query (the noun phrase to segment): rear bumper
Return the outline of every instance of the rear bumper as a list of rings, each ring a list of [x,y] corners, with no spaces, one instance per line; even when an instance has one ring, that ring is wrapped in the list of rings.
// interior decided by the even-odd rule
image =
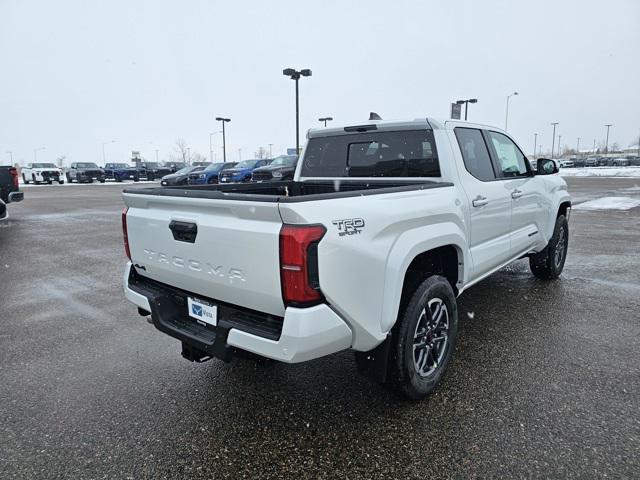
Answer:
[[[349,348],[352,343],[352,332],[345,322],[330,308],[324,304],[306,308],[287,308],[284,317],[275,317],[219,302],[214,299],[208,299],[219,306],[217,327],[203,326],[188,316],[186,307],[182,306],[188,293],[175,288],[145,279],[137,274],[129,261],[124,273],[124,289],[126,298],[140,308],[150,312],[156,328],[179,340],[190,347],[222,359],[228,360],[236,348],[288,363],[297,363],[321,357]]]

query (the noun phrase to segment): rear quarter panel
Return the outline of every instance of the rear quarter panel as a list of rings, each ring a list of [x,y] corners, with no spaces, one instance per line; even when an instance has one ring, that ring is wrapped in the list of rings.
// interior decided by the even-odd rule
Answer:
[[[455,187],[448,187],[295,203],[280,203],[280,212],[284,223],[322,223],[328,229],[318,248],[320,287],[328,302],[350,325],[354,333],[353,348],[357,350],[369,350],[385,339],[396,320],[405,272],[415,256],[427,250],[449,244],[456,245],[464,258],[467,253],[462,202]],[[340,235],[341,231],[335,222],[343,219],[363,219],[364,225],[357,234]]]

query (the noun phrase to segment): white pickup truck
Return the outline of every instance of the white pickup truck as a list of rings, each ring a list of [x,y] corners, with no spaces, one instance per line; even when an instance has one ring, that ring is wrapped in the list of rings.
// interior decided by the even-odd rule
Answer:
[[[358,369],[411,399],[423,398],[438,384],[452,357],[456,341],[458,317],[456,298],[466,289],[512,261],[528,256],[533,274],[542,279],[556,279],[563,269],[568,245],[568,220],[571,204],[566,185],[552,160],[540,159],[534,172],[521,149],[503,130],[483,125],[426,118],[409,121],[369,121],[361,125],[309,130],[308,141],[292,181],[263,184],[212,185],[125,190],[122,220],[126,253],[130,259],[123,274],[125,295],[159,330],[182,341],[182,356],[194,362],[216,357],[228,361],[238,350],[285,362],[302,362],[347,349],[355,350]]]

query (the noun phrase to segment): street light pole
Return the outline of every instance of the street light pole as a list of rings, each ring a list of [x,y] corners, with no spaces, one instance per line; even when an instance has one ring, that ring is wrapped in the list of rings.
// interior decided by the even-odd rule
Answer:
[[[580,137],[577,137],[577,142],[576,155],[579,156],[579,152],[580,152],[579,148],[580,144]]]
[[[158,164],[158,157],[159,149],[155,149],[156,164],[157,162]]]
[[[464,104],[465,106],[465,121],[467,120],[468,108],[468,104],[471,103],[477,103],[478,101],[477,99],[473,98],[472,99],[462,100],[455,101],[457,102],[455,103],[460,105]]]
[[[312,71],[309,69],[304,69],[297,71],[292,68],[287,68],[283,70],[283,75],[290,77],[291,79],[295,81],[296,105],[296,154],[300,154],[299,141],[299,88],[298,83],[301,76],[308,77],[312,75]]]
[[[216,121],[218,121],[222,122],[223,145],[223,162],[227,163],[226,162],[226,140],[225,127],[225,123],[232,121],[228,118],[220,117],[216,117]]]
[[[511,96],[517,96],[518,94],[518,92],[516,91],[511,94],[507,95],[506,100],[506,105],[505,124],[505,131],[507,131],[508,122],[509,108],[509,101]]]
[[[239,161],[242,161],[241,155],[242,149],[240,148],[238,148]]]
[[[552,147],[551,152],[551,158],[553,158],[555,145],[555,136],[556,126],[560,123],[558,122],[552,122],[551,125],[553,125]]]
[[[13,154],[12,156],[13,152],[11,151],[6,151],[6,153],[8,153],[10,157],[10,162],[12,166],[13,164]]]
[[[537,138],[538,134],[536,133],[534,133],[534,144],[533,155],[535,159],[536,154]]]
[[[210,162],[213,163],[213,157],[212,140],[212,136],[216,133],[214,132],[213,132],[209,134],[210,152]]]
[[[608,148],[609,134],[610,126],[611,128],[612,124],[606,124],[605,126],[607,129],[606,139],[605,148],[605,156],[608,152]]]
[[[324,122],[324,127],[328,126],[327,125],[327,122],[333,120],[333,117],[323,117],[318,119],[320,122]]]
[[[557,153],[559,158],[562,154],[561,147],[561,135],[558,135],[558,151]]]
[[[272,158],[272,145],[274,144],[270,143],[268,144],[269,146],[269,158]]]
[[[37,153],[39,150],[43,150],[47,147],[42,147],[34,149],[34,163],[38,162],[37,161]]]
[[[110,140],[112,141],[102,142],[103,164],[106,164],[106,157],[105,146],[106,144],[115,143],[115,140]]]
[[[190,151],[190,147],[187,147],[187,165],[191,165],[191,158]]]

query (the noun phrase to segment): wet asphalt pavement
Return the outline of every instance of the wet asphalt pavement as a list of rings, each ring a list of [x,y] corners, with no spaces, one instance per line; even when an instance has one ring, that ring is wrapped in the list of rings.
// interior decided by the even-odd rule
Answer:
[[[8,205],[11,217],[0,232],[0,478],[217,478],[411,478],[450,477],[639,478],[640,468],[640,208],[623,211],[572,211],[569,256],[561,280],[547,283],[534,279],[525,260],[502,270],[460,296],[460,331],[455,361],[437,392],[423,402],[405,402],[358,375],[351,353],[345,352],[301,365],[258,364],[242,358],[228,365],[217,360],[195,365],[181,358],[179,343],[152,328],[123,297],[121,284],[124,259],[120,227],[121,185],[26,187],[24,203]],[[640,179],[567,178],[575,202],[606,196],[640,196]]]

